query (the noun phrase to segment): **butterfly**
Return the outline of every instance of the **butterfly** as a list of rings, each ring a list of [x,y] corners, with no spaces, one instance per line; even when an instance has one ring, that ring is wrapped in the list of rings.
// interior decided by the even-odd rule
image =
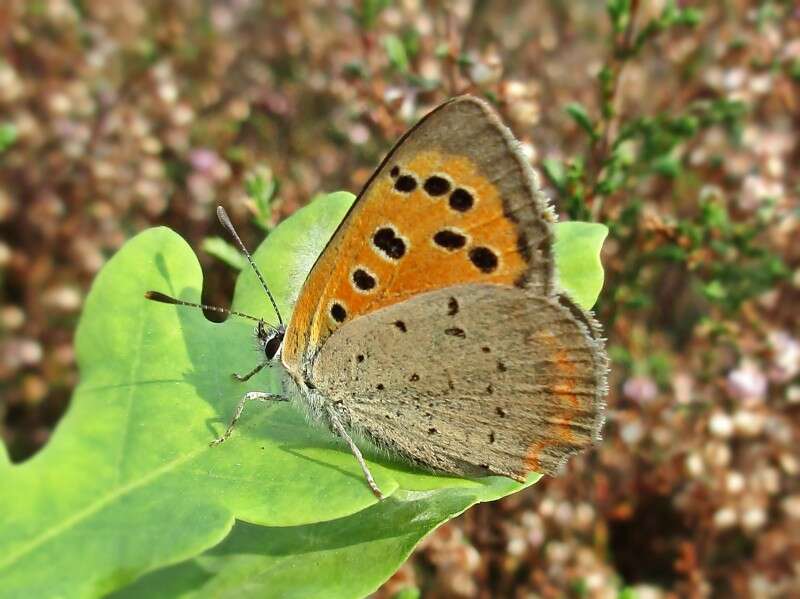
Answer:
[[[306,277],[288,324],[284,323],[266,284],[221,207],[217,214],[250,261],[280,320],[275,327],[251,316],[235,313],[258,321],[256,331],[265,360],[239,380],[245,380],[279,360],[285,371],[283,395],[251,392],[241,399],[228,429],[213,445],[227,439],[249,401],[293,401],[349,446],[375,496],[382,497],[356,440],[364,440],[427,469],[463,476],[497,474],[523,482],[531,471],[554,475],[569,456],[598,440],[603,421],[608,361],[599,323],[558,287],[554,273],[553,232],[555,216],[515,138],[488,103],[471,95],[450,99],[423,118],[401,138],[373,174]],[[150,291],[146,296],[157,301],[199,306]]]

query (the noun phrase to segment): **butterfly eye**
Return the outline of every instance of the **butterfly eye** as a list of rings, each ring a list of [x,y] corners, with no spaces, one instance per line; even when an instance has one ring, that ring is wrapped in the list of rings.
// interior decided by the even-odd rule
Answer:
[[[267,341],[264,347],[265,354],[268,360],[272,360],[278,351],[282,343],[283,339],[283,334],[276,334]]]

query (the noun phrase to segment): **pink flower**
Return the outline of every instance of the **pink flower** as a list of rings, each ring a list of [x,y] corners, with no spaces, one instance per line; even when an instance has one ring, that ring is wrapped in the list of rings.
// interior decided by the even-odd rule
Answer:
[[[656,397],[658,389],[656,385],[650,377],[639,375],[628,379],[624,384],[623,389],[623,394],[629,399],[643,403],[651,401]]]
[[[769,343],[772,349],[772,364],[769,373],[771,379],[779,383],[783,383],[787,382],[796,376],[800,371],[800,342],[795,338],[783,331],[779,331],[769,334]]]
[[[203,174],[209,175],[213,175],[219,164],[220,158],[216,152],[207,148],[197,148],[199,149],[192,150],[189,156],[189,162],[194,170]]]
[[[755,362],[745,359],[740,363],[739,367],[728,374],[727,381],[727,388],[729,393],[733,398],[752,403],[759,402],[763,400],[767,390],[767,378]]]

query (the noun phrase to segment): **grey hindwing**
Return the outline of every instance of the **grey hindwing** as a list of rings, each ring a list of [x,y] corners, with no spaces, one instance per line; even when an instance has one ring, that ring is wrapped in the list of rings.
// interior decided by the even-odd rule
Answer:
[[[315,358],[308,375],[316,390],[335,407],[346,427],[419,464],[458,475],[495,473],[520,480],[531,470],[554,474],[566,458],[597,439],[601,427],[607,363],[594,320],[562,296],[538,297],[518,288],[487,284],[467,284],[436,290],[374,312],[349,322],[329,338]]]

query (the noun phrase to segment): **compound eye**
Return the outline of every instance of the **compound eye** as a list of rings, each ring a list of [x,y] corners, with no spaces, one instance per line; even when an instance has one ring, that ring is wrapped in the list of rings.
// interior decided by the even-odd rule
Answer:
[[[281,345],[283,339],[282,335],[275,335],[266,342],[264,349],[266,356],[267,360],[272,360],[278,351]]]

